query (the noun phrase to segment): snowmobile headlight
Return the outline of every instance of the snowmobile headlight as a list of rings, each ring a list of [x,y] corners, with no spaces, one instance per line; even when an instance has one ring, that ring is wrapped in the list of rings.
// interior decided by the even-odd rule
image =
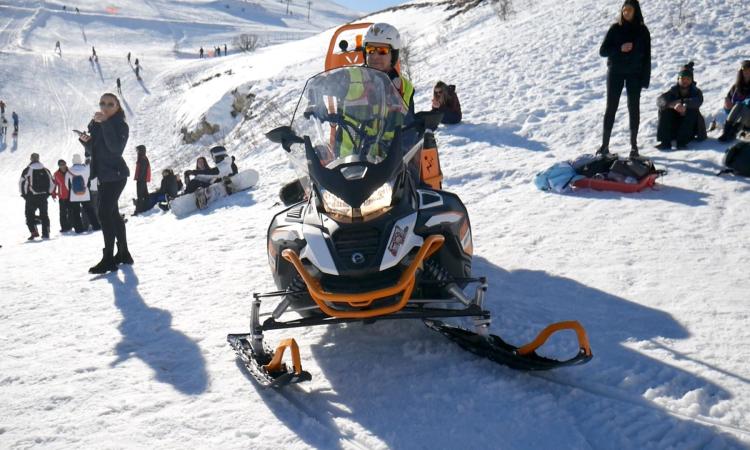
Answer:
[[[364,217],[381,211],[391,206],[392,201],[393,189],[392,184],[387,182],[374,191],[369,198],[364,201],[359,208],[353,208],[346,202],[327,190],[321,188],[321,198],[326,211],[332,214],[351,218],[358,217]]]
[[[325,208],[329,213],[343,216],[348,217],[353,217],[353,208],[344,201],[329,191],[321,188],[322,200],[323,204]]]
[[[391,183],[386,182],[382,186],[375,190],[369,198],[362,203],[360,210],[362,216],[366,216],[391,206],[393,191]]]

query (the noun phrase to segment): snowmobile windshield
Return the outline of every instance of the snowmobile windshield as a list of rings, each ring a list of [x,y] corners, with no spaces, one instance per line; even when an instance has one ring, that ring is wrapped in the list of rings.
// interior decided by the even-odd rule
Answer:
[[[362,219],[380,214],[390,209],[396,180],[404,166],[400,137],[408,109],[396,87],[386,73],[366,67],[344,67],[322,73],[308,80],[295,113],[291,128],[299,141],[291,145],[289,154],[295,167],[304,170],[307,180],[316,186],[326,212],[339,217]]]
[[[307,82],[291,125],[296,135],[308,139],[320,162],[324,167],[331,169],[343,164],[358,162],[380,164],[386,159],[405,120],[407,108],[397,88],[386,73],[371,68],[355,66],[339,68],[316,75]]]

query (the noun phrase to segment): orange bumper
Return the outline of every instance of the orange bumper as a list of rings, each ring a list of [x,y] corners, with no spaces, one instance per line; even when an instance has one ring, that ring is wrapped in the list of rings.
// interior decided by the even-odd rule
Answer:
[[[394,313],[404,308],[409,300],[415,285],[415,278],[417,270],[421,268],[423,261],[431,256],[442,246],[445,238],[441,235],[433,235],[426,238],[423,245],[408,268],[404,271],[399,280],[394,286],[364,293],[351,294],[333,293],[325,291],[317,280],[306,270],[299,257],[293,250],[287,249],[282,252],[282,257],[293,265],[304,281],[313,300],[324,313],[330,316],[338,318],[351,318],[364,319]],[[384,307],[361,310],[351,310],[343,311],[330,307],[328,303],[345,305],[357,308],[368,308],[377,300],[394,296],[401,293],[401,298],[399,302]]]

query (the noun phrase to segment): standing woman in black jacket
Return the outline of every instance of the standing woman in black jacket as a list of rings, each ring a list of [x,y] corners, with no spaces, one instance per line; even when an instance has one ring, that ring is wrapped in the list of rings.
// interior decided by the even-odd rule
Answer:
[[[99,202],[98,210],[104,241],[103,257],[99,263],[89,269],[89,273],[100,274],[116,270],[118,263],[132,264],[133,260],[128,250],[126,236],[125,224],[119,212],[118,201],[130,174],[129,170],[122,156],[129,137],[129,128],[125,120],[125,116],[118,98],[113,93],[105,93],[99,101],[100,111],[96,112],[88,127],[88,134],[81,134],[80,140],[86,149],[87,155],[91,155],[91,178],[97,177],[98,181]],[[113,255],[116,242],[118,253]]]
[[[638,0],[626,0],[622,6],[619,21],[611,26],[600,48],[600,56],[608,58],[607,89],[607,102],[604,120],[602,145],[597,153],[604,154],[609,154],[609,143],[619,102],[623,87],[627,89],[631,149],[630,157],[638,157],[637,137],[640,119],[640,97],[641,89],[648,88],[650,80],[651,60],[651,50],[650,33],[645,24]]]

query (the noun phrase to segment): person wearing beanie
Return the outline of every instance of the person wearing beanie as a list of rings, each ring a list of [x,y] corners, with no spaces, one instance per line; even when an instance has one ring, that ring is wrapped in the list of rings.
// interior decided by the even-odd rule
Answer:
[[[70,217],[73,228],[78,235],[88,230],[89,224],[95,232],[101,228],[91,202],[91,196],[89,186],[90,170],[89,166],[84,164],[82,158],[79,154],[74,154],[72,160],[73,165],[68,170],[65,177],[66,186],[69,192]],[[87,219],[86,226],[84,226],[82,211]]]
[[[39,236],[36,224],[36,213],[38,209],[42,225],[42,239],[49,239],[50,223],[47,211],[47,199],[55,191],[55,183],[51,173],[41,164],[37,153],[30,154],[30,164],[23,170],[19,183],[19,190],[21,195],[25,201],[25,214],[27,226],[31,234],[27,240],[32,240]]]
[[[600,48],[600,56],[608,58],[607,87],[607,101],[603,127],[602,144],[597,154],[609,154],[609,143],[623,87],[627,90],[627,100],[629,117],[631,156],[638,157],[637,138],[640,120],[640,90],[648,88],[650,82],[651,60],[651,42],[649,30],[645,25],[639,2],[635,0],[626,0],[620,10],[619,20],[610,27]]]
[[[67,162],[61,158],[58,162],[58,169],[53,175],[55,182],[55,190],[52,195],[53,199],[58,199],[59,211],[60,233],[71,231],[73,225],[72,220],[72,213],[69,198],[69,191],[64,180],[68,171]]]
[[[743,60],[737,73],[735,83],[727,94],[724,107],[727,116],[722,135],[717,139],[722,142],[729,142],[735,139],[738,132],[741,128],[750,129],[750,60]]]
[[[657,102],[659,113],[657,132],[657,138],[659,142],[656,148],[662,150],[670,150],[672,146],[672,140],[676,141],[677,149],[685,149],[690,141],[695,140],[701,141],[707,138],[705,123],[699,109],[703,102],[703,95],[694,79],[694,63],[691,62],[681,68],[678,74],[677,83],[658,97]]]
[[[136,182],[137,199],[134,202],[136,207],[135,214],[138,214],[147,210],[145,206],[148,201],[149,194],[148,191],[148,184],[151,180],[151,172],[150,163],[146,155],[146,148],[143,144],[136,147],[137,153],[137,159],[134,178]]]
[[[216,166],[212,168],[211,167],[199,170],[189,170],[184,173],[186,184],[185,193],[192,193],[199,188],[204,188],[209,186],[213,183],[223,178],[234,174],[233,165],[233,157],[228,157],[225,147],[221,146],[214,146],[209,152]]]

